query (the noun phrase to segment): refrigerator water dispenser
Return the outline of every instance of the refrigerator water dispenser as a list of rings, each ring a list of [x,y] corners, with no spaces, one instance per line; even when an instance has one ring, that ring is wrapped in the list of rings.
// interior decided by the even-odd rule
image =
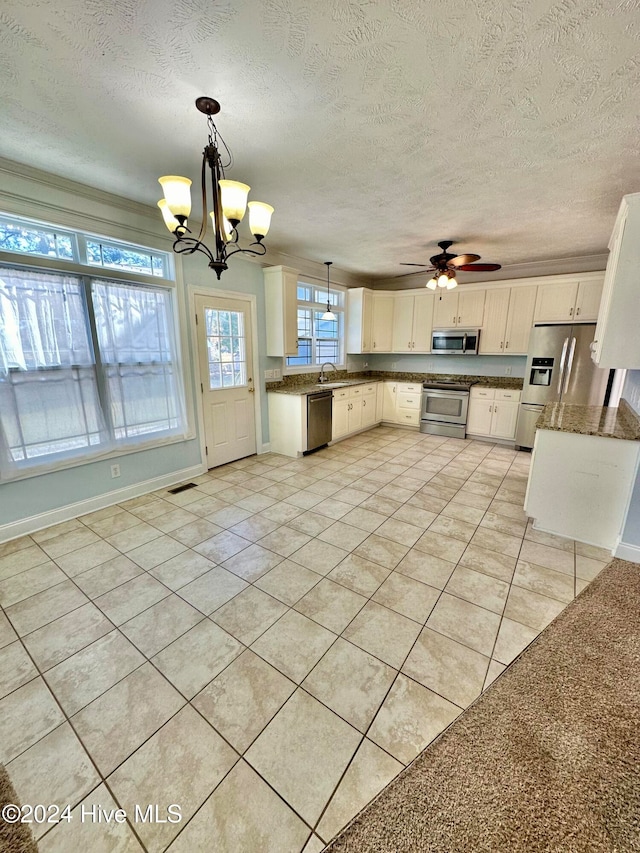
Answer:
[[[554,360],[553,358],[533,358],[530,373],[530,385],[541,386],[549,386],[551,382]]]

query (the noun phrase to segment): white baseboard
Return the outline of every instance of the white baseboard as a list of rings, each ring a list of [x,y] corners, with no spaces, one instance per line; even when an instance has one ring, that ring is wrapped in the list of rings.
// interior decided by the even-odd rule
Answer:
[[[620,542],[615,551],[615,557],[637,563],[640,563],[640,546]]]
[[[77,502],[0,526],[0,543],[41,530],[54,525],[89,513],[189,479],[207,472],[207,467],[201,464],[173,472]]]

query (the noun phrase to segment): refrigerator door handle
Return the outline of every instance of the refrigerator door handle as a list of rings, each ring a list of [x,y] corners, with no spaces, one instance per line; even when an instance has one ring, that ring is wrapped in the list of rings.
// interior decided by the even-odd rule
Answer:
[[[564,342],[560,361],[558,379],[557,393],[560,394],[561,393],[565,362],[569,342],[569,338],[567,337]]]
[[[563,394],[567,393],[572,368],[576,345],[576,339],[577,338],[573,337],[571,343],[565,374],[565,381],[563,390]]]

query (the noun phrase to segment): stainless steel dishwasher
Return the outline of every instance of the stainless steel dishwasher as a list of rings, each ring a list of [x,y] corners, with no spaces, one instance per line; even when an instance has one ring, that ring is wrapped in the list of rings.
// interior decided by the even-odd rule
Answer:
[[[306,453],[328,444],[332,437],[332,402],[333,392],[328,390],[307,395],[307,436]]]

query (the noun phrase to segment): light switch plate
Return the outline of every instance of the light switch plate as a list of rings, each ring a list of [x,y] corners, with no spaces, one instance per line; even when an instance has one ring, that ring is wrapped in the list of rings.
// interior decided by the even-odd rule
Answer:
[[[277,368],[276,368],[272,370],[273,376],[274,380],[278,379],[277,380],[281,379],[281,370]]]
[[[269,369],[264,371],[264,374],[265,380],[271,380],[274,378],[273,375],[273,370]]]

